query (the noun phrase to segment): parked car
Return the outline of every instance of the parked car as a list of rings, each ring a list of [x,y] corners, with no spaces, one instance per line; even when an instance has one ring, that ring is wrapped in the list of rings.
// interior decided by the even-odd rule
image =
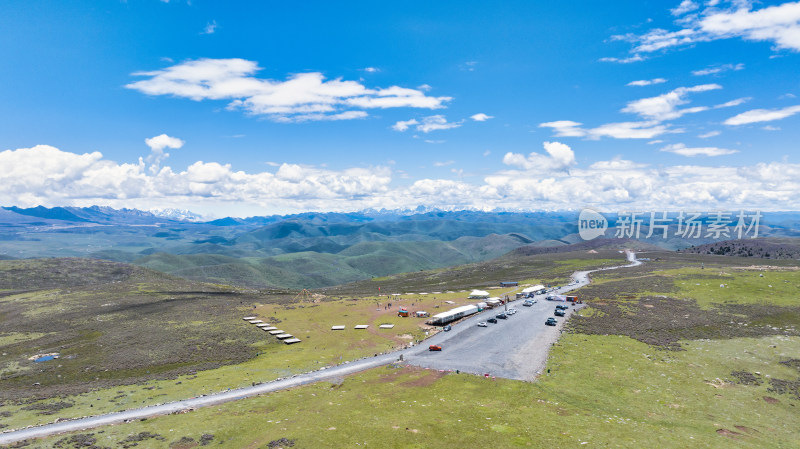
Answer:
[[[478,325],[478,327],[486,327],[488,326],[486,322],[480,322],[476,325]]]
[[[545,322],[545,324],[551,326],[555,326],[557,325],[557,321],[555,318],[551,317],[549,317]]]
[[[564,304],[560,304],[555,307],[557,308],[555,309],[566,310],[570,307],[568,305]]]
[[[487,322],[495,324],[498,323],[497,319],[493,318],[489,318],[487,321]]]
[[[507,315],[505,313],[501,313],[495,316],[497,317],[495,318],[500,319],[507,319]]]
[[[443,331],[445,331],[446,332],[452,330],[451,325],[447,325],[443,327]]]
[[[566,313],[565,310],[561,309],[557,309],[554,311],[554,315],[557,316],[561,316],[561,317],[565,316]]]
[[[430,351],[441,351],[442,349],[443,348],[439,345],[430,345],[429,348]]]
[[[534,304],[533,301],[529,300],[527,300],[523,302],[523,306],[527,307],[531,307]]]
[[[512,315],[518,312],[517,311],[517,310],[512,308],[510,309],[508,309],[505,313],[508,315]]]

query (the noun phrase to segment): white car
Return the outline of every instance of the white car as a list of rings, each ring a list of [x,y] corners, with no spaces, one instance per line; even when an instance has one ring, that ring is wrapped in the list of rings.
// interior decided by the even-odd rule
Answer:
[[[506,312],[507,315],[512,315],[516,313],[517,313],[516,309],[511,308],[513,309],[508,309]]]
[[[485,322],[479,322],[477,325],[480,327],[488,327],[488,324]]]

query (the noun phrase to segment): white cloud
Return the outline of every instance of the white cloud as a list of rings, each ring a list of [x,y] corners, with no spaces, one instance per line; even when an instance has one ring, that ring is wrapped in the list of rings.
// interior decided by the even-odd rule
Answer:
[[[479,63],[476,61],[468,61],[466,62],[460,66],[461,70],[468,71],[475,71],[476,67]]]
[[[406,121],[397,121],[392,127],[392,129],[402,132],[407,130],[411,127],[414,126],[416,130],[424,133],[428,133],[432,131],[450,129],[460,127],[464,121],[454,122],[448,122],[446,118],[442,115],[435,115],[422,118],[421,121],[415,119],[411,119]]]
[[[367,67],[363,69],[362,70],[369,73],[373,73],[380,72],[380,69],[375,67]]]
[[[678,109],[678,106],[688,103],[687,97],[689,93],[702,92],[712,90],[721,89],[722,86],[715,84],[705,84],[691,87],[679,87],[667,93],[654,97],[645,98],[629,102],[622,111],[636,114],[646,119],[661,121],[675,119],[687,113],[692,113],[706,110],[707,108],[701,107],[682,109]]]
[[[274,119],[279,122],[294,122],[296,123],[310,121],[330,121],[349,120],[365,118],[369,115],[364,111],[359,111],[351,110],[339,113],[331,114],[318,113],[304,114],[298,114],[290,118],[288,117],[281,117]]]
[[[620,139],[649,139],[672,131],[665,125],[661,125],[657,121],[625,122],[610,123],[587,129],[580,127],[581,123],[565,120],[560,121],[548,122],[539,124],[539,127],[545,127],[552,128],[558,137],[584,137],[595,140],[604,137],[608,137]]]
[[[589,168],[593,170],[605,171],[620,170],[633,170],[645,168],[648,164],[634,162],[629,160],[625,160],[618,157],[608,161],[599,161],[592,164]]]
[[[628,83],[627,86],[645,86],[664,83],[668,80],[664,78],[653,78],[655,79],[645,80],[639,80],[633,81]]]
[[[426,133],[437,130],[443,130],[455,128],[460,127],[462,122],[447,122],[446,118],[442,115],[436,115],[432,116],[424,117],[421,122],[416,128],[419,131]]]
[[[642,122],[622,122],[605,124],[592,129],[588,130],[590,139],[598,139],[602,137],[610,137],[620,139],[649,139],[670,132],[678,132],[670,129],[665,125],[662,125],[655,121],[644,121]]]
[[[328,80],[319,72],[293,74],[285,82],[254,77],[260,69],[255,62],[242,59],[205,59],[188,61],[160,70],[133,73],[133,75],[148,78],[124,86],[149,95],[168,95],[196,100],[228,100],[228,109],[241,109],[253,115],[264,115],[273,120],[283,122],[318,120],[341,120],[366,117],[367,113],[362,109],[402,107],[430,109],[442,109],[451,97],[432,97],[419,90],[393,86],[385,88],[369,88],[358,82],[339,79]]]
[[[164,167],[156,173],[149,173],[144,163],[118,163],[104,158],[100,152],[76,154],[45,145],[0,152],[0,204],[23,206],[85,206],[93,204],[144,209],[176,207],[203,213],[237,210],[240,216],[270,213],[289,213],[312,210],[350,211],[368,208],[412,208],[422,204],[450,209],[472,208],[486,210],[509,208],[561,210],[588,207],[611,211],[628,210],[728,209],[791,210],[800,209],[800,165],[786,162],[765,162],[737,167],[723,166],[680,165],[652,167],[644,163],[616,158],[609,161],[596,161],[586,168],[579,167],[570,148],[558,142],[545,143],[546,154],[525,155],[509,153],[503,159],[509,167],[472,182],[437,179],[416,179],[401,170],[393,171],[385,166],[348,168],[337,170],[283,163],[271,171],[236,171],[231,165],[213,161],[198,161],[181,170]],[[448,176],[464,174],[459,167],[451,166]],[[393,177],[410,180],[410,184],[393,185]],[[692,152],[705,156],[722,149]]]
[[[200,34],[206,34],[206,35],[215,33],[216,30],[218,26],[215,20],[213,21],[208,23],[201,32]]]
[[[415,119],[411,119],[409,120],[396,122],[392,127],[393,130],[402,132],[408,130],[410,126],[417,125],[420,123]]]
[[[744,98],[740,98],[729,101],[728,102],[717,105],[714,106],[715,109],[731,107],[737,106],[742,104],[753,99],[750,97],[742,97]]]
[[[166,148],[177,149],[181,148],[185,143],[184,141],[178,138],[172,137],[165,134],[163,134],[150,138],[145,138],[145,143],[154,151],[162,151]]]
[[[563,137],[585,137],[589,132],[579,126],[583,123],[566,120],[561,120],[557,121],[540,123],[538,127],[552,128],[554,131],[556,136]]]
[[[614,62],[624,64],[628,64],[630,63],[643,61],[646,59],[640,55],[632,55],[634,56],[624,58],[610,57],[605,57],[598,59],[602,62]]]
[[[683,132],[683,130],[671,128],[661,122],[678,118],[686,114],[705,111],[710,108],[704,106],[685,108],[681,109],[678,107],[689,102],[687,98],[689,93],[703,92],[723,88],[717,84],[704,84],[690,87],[680,87],[661,95],[641,99],[628,102],[621,112],[637,114],[645,120],[641,121],[608,123],[592,128],[583,128],[581,123],[568,120],[564,120],[541,123],[539,127],[552,128],[558,137],[583,137],[589,139],[599,139],[605,137],[621,139],[651,139],[666,133],[672,133]],[[728,103],[743,102],[745,98]]]
[[[641,57],[641,53],[649,53],[672,48],[723,39],[741,38],[745,40],[771,42],[776,49],[786,49],[800,52],[800,2],[789,2],[778,5],[773,5],[752,11],[753,2],[744,0],[730,2],[730,8],[720,8],[717,1],[707,3],[703,10],[677,19],[675,23],[682,27],[676,31],[670,31],[658,28],[651,30],[640,36],[633,35],[613,36],[612,39],[629,41],[634,43],[629,59]],[[674,15],[680,15],[689,11],[687,2],[684,2],[672,11]]]
[[[779,127],[772,126],[770,125],[766,125],[761,128],[762,130],[771,131],[779,131],[782,129]]]
[[[548,155],[532,152],[527,156],[517,153],[507,152],[503,159],[503,163],[507,165],[516,166],[527,170],[556,171],[562,171],[576,164],[575,155],[568,145],[558,142],[544,142],[543,146]]]
[[[679,143],[677,144],[668,145],[660,150],[664,152],[669,152],[688,157],[705,156],[712,157],[733,154],[738,152],[737,150],[733,150],[714,147],[696,147],[692,148],[688,147],[684,144]]]
[[[671,14],[675,16],[679,16],[695,10],[699,8],[697,4],[691,0],[683,0],[677,7],[671,10]]]
[[[470,117],[472,120],[477,121],[485,121],[493,118],[495,117],[482,113],[478,113],[471,116]]]
[[[698,137],[704,139],[714,137],[719,135],[722,133],[719,131],[715,130],[713,131],[709,131],[709,132],[698,135]]]
[[[781,108],[783,109],[756,109],[745,112],[732,117],[722,122],[727,125],[739,125],[762,122],[780,120],[791,116],[800,113],[800,105]]]
[[[147,158],[147,162],[150,166],[150,171],[154,173],[158,172],[162,161],[169,157],[169,153],[164,152],[164,148],[179,149],[186,143],[183,140],[163,134],[150,138],[145,138],[145,144],[151,148],[151,153]]]
[[[639,53],[649,53],[675,46],[686,45],[697,41],[701,39],[693,29],[684,29],[677,31],[671,32],[661,29],[655,29],[638,38],[633,38],[633,40],[638,40],[638,45],[632,50],[637,57],[641,57]]]
[[[723,72],[732,70],[735,71],[743,70],[745,66],[742,62],[737,64],[728,64],[718,65],[699,70],[691,71],[692,75],[698,76],[702,76],[721,73]]]
[[[438,161],[433,163],[434,166],[437,167],[442,167],[452,165],[456,162],[452,160],[447,160],[449,161]]]

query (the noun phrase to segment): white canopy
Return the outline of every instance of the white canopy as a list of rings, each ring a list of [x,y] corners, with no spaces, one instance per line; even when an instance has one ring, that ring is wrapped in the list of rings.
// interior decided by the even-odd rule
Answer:
[[[526,289],[522,290],[522,293],[530,293],[542,290],[546,289],[545,288],[543,285],[539,284],[531,287],[525,288]]]
[[[487,298],[489,297],[489,293],[485,291],[479,290],[474,290],[470,293],[469,298],[472,299]]]

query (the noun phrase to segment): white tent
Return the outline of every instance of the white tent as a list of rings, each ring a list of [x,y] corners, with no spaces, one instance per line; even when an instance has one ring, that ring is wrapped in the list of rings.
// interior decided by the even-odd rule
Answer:
[[[469,299],[485,299],[490,297],[489,293],[485,291],[479,290],[474,290],[469,294]]]
[[[522,290],[522,293],[530,293],[539,292],[546,289],[544,285],[538,284],[540,285],[535,285],[531,287],[526,288]]]

